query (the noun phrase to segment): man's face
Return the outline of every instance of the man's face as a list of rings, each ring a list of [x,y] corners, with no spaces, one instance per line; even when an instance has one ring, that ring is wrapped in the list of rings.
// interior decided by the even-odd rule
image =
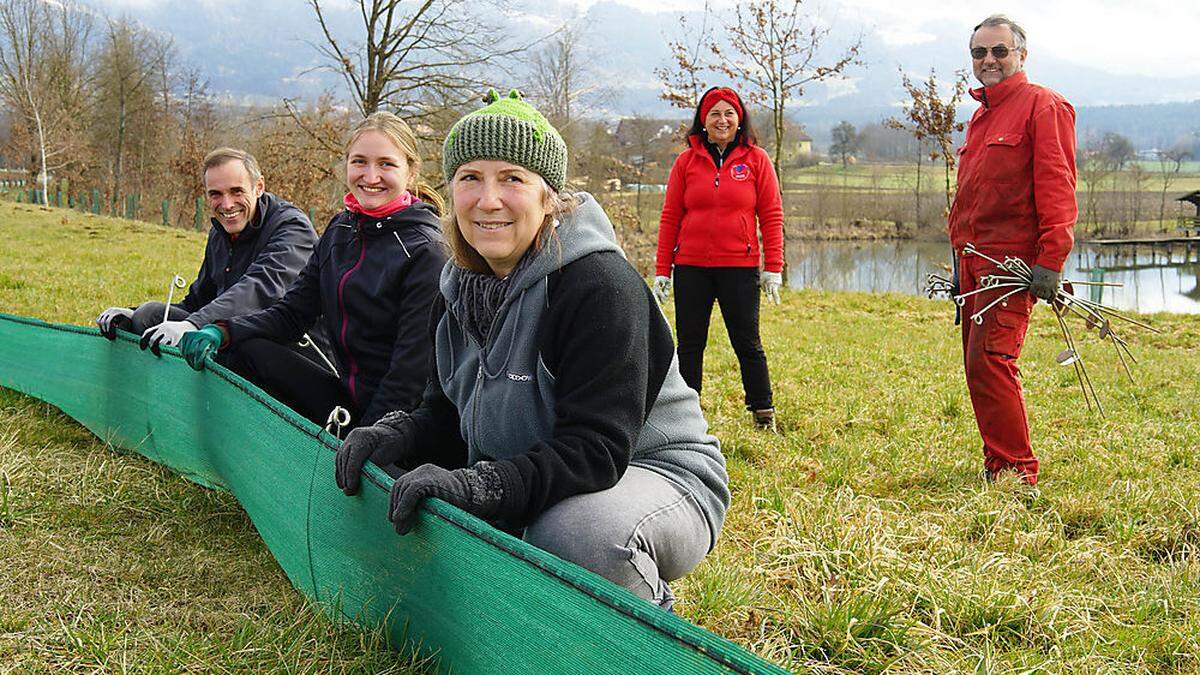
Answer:
[[[1004,24],[1000,26],[985,26],[978,29],[972,37],[970,44],[971,50],[980,47],[987,48],[988,52],[982,59],[972,58],[974,76],[986,87],[995,85],[1014,74],[1022,70],[1026,54],[1024,50],[1014,50],[1014,39],[1010,28]],[[1002,44],[1008,48],[1008,55],[1002,59],[995,58],[991,48]]]
[[[257,199],[263,193],[264,183],[261,177],[253,182],[243,163],[238,160],[230,160],[207,170],[204,175],[206,197],[212,215],[229,235],[236,235],[243,231],[249,222],[254,218]]]

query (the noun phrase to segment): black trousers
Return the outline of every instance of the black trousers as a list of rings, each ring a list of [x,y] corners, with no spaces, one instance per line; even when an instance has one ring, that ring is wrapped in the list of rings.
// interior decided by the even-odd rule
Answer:
[[[718,302],[731,343],[739,362],[746,406],[750,411],[774,407],[767,362],[759,335],[759,272],[757,268],[743,267],[701,267],[677,265],[674,271],[674,287],[679,364],[681,374],[688,385],[699,393],[702,387],[703,358],[714,300]]]
[[[318,425],[324,426],[332,409],[336,406],[344,407],[351,415],[351,426],[356,425],[361,413],[353,404],[351,397],[339,378],[323,364],[310,359],[311,347],[301,348],[295,345],[284,345],[265,338],[254,338],[233,344],[218,355],[217,361],[256,385],[277,400]]]

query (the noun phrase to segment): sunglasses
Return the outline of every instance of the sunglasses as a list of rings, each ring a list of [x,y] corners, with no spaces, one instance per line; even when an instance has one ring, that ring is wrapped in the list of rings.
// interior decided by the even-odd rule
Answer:
[[[1015,49],[1011,49],[1005,45],[1001,44],[990,48],[992,56],[997,59],[1005,59],[1011,52],[1018,51]],[[981,60],[987,57],[989,49],[986,47],[975,47],[970,50],[971,57],[976,60]]]

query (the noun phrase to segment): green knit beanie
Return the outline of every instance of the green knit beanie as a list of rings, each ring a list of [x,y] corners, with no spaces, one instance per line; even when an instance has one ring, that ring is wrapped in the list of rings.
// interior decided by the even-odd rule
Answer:
[[[566,182],[567,148],[558,131],[532,106],[524,101],[517,90],[513,90],[503,100],[494,89],[490,89],[484,99],[485,106],[462,117],[454,124],[446,138],[443,149],[443,165],[446,183],[450,184],[457,169],[465,163],[480,159],[503,160],[523,167],[541,175],[555,191],[562,191]]]

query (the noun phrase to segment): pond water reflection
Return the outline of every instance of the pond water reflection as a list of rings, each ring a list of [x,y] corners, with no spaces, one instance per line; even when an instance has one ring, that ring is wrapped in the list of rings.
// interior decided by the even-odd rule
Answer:
[[[1170,253],[1165,248],[1100,246],[1078,242],[1065,268],[1067,279],[1121,283],[1124,287],[1078,287],[1077,293],[1088,292],[1091,298],[1118,309],[1146,312],[1200,313],[1200,248],[1193,244],[1188,250],[1177,244]],[[789,268],[788,286],[795,288],[808,287],[840,291],[921,293],[927,273],[940,271],[950,265],[950,248],[947,242],[890,240],[882,241],[789,241],[787,245]]]

